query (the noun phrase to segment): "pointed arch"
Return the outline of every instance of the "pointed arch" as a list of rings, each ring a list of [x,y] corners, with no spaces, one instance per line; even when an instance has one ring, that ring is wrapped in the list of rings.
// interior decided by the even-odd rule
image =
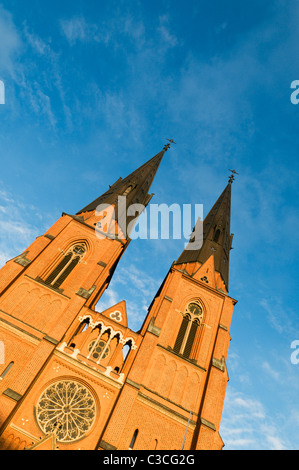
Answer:
[[[158,392],[166,398],[168,398],[175,376],[177,368],[177,363],[173,360],[171,360],[166,366],[164,370],[163,376],[158,389]]]
[[[188,303],[185,310],[180,328],[174,345],[173,350],[176,354],[180,354],[187,358],[190,358],[195,339],[198,335],[198,330],[202,322],[203,318],[203,309],[199,301],[195,300]]]
[[[151,371],[148,383],[148,387],[153,390],[157,390],[158,388],[166,366],[166,359],[164,355],[160,353],[155,359],[151,368]]]
[[[133,450],[134,447],[136,443],[137,438],[139,433],[139,431],[140,430],[136,429],[133,435],[129,448],[129,450]]]
[[[44,280],[45,284],[49,285],[56,289],[59,289],[63,283],[79,263],[83,259],[86,254],[87,250],[87,246],[85,242],[81,242],[74,244],[70,247],[56,266]]]

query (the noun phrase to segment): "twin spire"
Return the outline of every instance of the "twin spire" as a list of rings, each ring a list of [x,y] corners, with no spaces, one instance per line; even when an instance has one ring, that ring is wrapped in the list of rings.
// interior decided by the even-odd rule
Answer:
[[[230,231],[231,207],[231,194],[232,178],[231,176],[229,182],[224,190],[208,214],[203,221],[202,230],[203,235],[202,240],[202,246],[196,250],[186,248],[182,253],[175,264],[199,263],[204,264],[213,254],[214,260],[215,271],[219,272],[228,292],[229,284],[229,257],[232,244],[233,236]]]
[[[206,217],[203,222],[203,235],[202,246],[197,249],[185,249],[177,260],[175,264],[184,264],[197,262],[203,265],[213,254],[215,269],[220,274],[227,290],[229,282],[229,258],[233,237],[230,231],[231,205],[231,186],[237,172],[234,170],[230,170],[232,174],[226,187]],[[106,192],[91,203],[79,211],[76,215],[86,216],[86,213],[94,213],[99,205],[104,204],[112,205],[116,207],[119,196],[126,196],[126,207],[135,204],[140,204],[146,207],[149,203],[153,196],[149,191],[162,160],[165,153],[170,147],[170,143],[176,143],[172,140],[169,141],[160,152],[137,169],[125,178],[119,178]]]
[[[168,143],[161,152],[160,152],[129,175],[125,179],[120,178],[102,195],[87,206],[80,210],[76,215],[80,215],[86,212],[95,211],[100,204],[116,204],[119,196],[126,196],[127,205],[137,204],[141,204],[146,207],[154,195],[149,193],[149,191],[159,167],[165,153],[169,147]]]

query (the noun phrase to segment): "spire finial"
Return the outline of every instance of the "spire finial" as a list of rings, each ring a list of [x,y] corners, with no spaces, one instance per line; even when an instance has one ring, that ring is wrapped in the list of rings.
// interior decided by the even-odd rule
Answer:
[[[171,146],[171,144],[176,144],[176,142],[172,139],[166,139],[169,143],[164,146],[163,150],[167,151]]]
[[[229,178],[229,184],[232,184],[235,179],[235,175],[234,177],[235,174],[239,175],[238,174],[235,169],[231,170],[230,169],[228,170],[232,173],[230,177]]]

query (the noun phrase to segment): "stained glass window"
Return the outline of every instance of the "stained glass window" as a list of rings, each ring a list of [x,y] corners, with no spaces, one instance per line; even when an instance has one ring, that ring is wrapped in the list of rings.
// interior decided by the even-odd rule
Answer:
[[[94,423],[96,415],[96,405],[94,397],[87,387],[78,382],[65,380],[56,382],[48,387],[41,396],[37,405],[36,412],[37,421],[42,430],[46,435],[56,431],[57,440],[66,443],[75,441],[82,438],[91,428]]]

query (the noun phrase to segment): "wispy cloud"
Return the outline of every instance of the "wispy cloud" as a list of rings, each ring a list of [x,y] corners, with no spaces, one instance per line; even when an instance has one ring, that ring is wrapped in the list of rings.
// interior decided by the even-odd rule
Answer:
[[[101,299],[97,306],[97,311],[102,311],[125,299],[126,301],[128,315],[129,325],[133,330],[137,331],[145,319],[148,308],[156,293],[161,282],[147,273],[145,268],[144,271],[131,263],[126,263],[126,266],[119,266],[112,279],[111,284]]]
[[[100,38],[98,26],[94,24],[87,23],[86,19],[82,16],[77,16],[70,19],[64,19],[60,21],[60,24],[62,32],[71,46],[73,46],[78,42],[82,42],[99,41]]]
[[[240,449],[261,450],[282,450],[287,449],[287,444],[282,434],[283,432],[279,424],[274,423],[273,417],[269,416],[260,400],[254,398],[234,390],[230,388],[226,395],[225,405],[220,433],[225,443],[226,448],[236,450]]]
[[[18,56],[22,47],[22,42],[21,37],[14,24],[11,14],[0,5],[0,73],[6,75],[8,72],[11,76],[15,76],[15,60]]]
[[[269,323],[274,330],[281,334],[287,335],[291,337],[295,338],[298,332],[297,321],[297,312],[292,311],[285,303],[284,301],[277,296],[269,298],[265,298],[260,301],[261,306],[264,308],[267,313],[267,318]]]
[[[42,220],[37,208],[36,208],[29,204],[25,204],[21,201],[17,201],[8,191],[0,181],[0,268],[10,259],[13,258],[24,251],[40,233],[40,227],[43,226],[46,230],[46,220]],[[36,221],[36,226],[34,223]]]
[[[274,379],[274,380],[279,381],[281,377],[281,374],[270,365],[269,362],[265,361],[262,364],[262,369]]]

